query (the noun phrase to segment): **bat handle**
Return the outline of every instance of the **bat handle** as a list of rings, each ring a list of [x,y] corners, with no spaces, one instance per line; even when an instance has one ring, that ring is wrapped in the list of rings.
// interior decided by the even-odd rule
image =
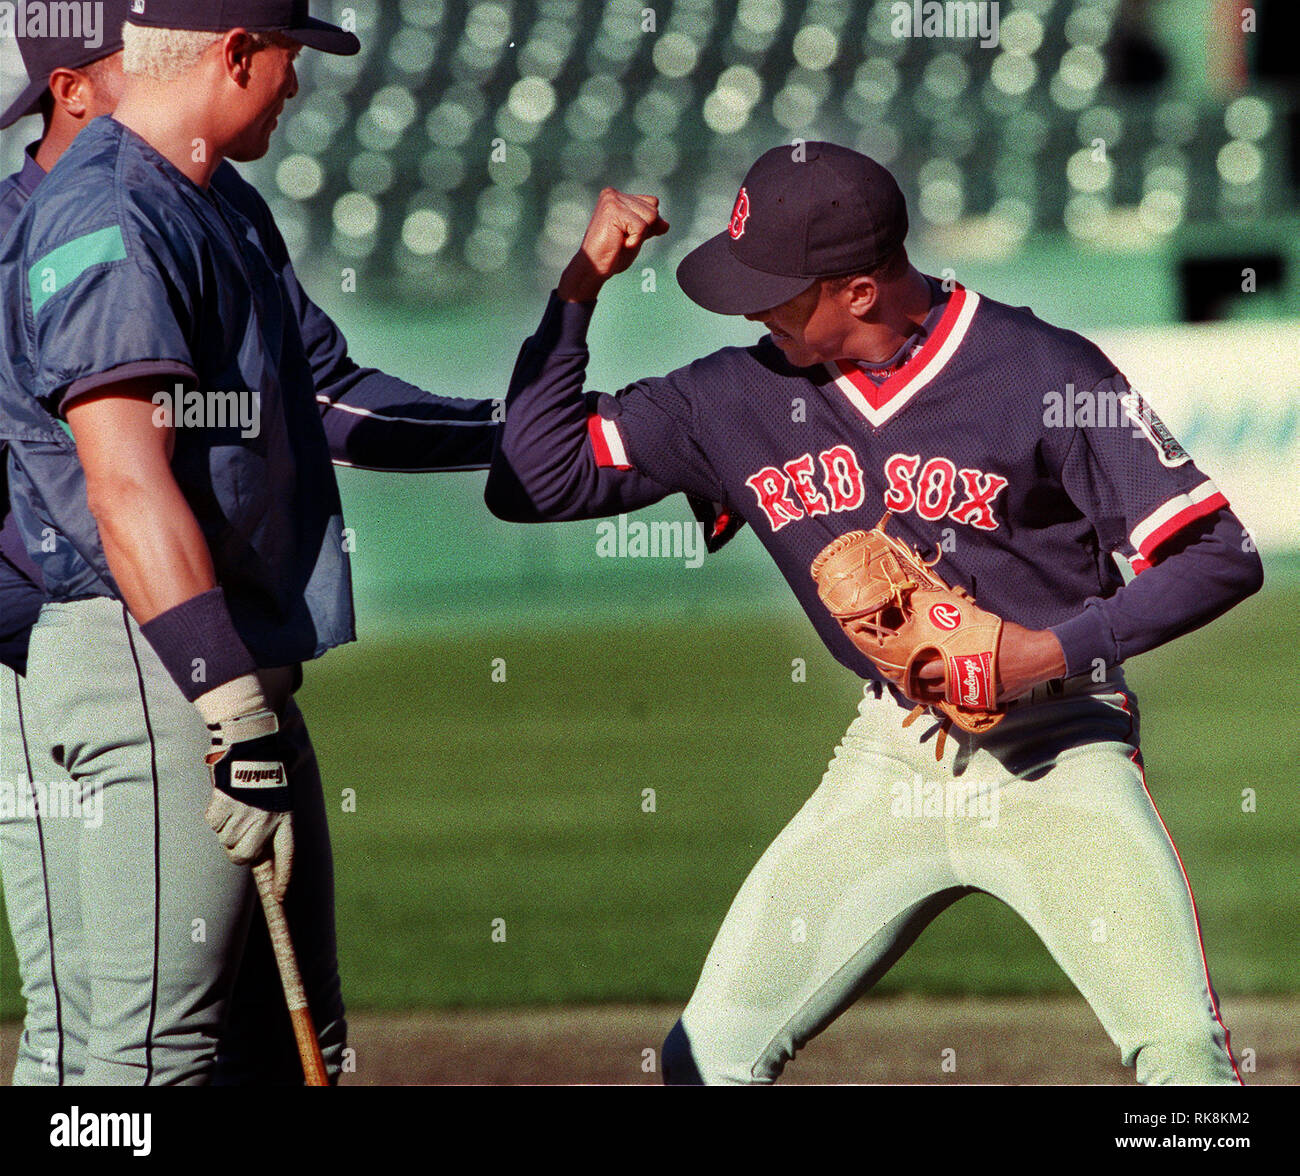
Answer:
[[[329,1086],[328,1077],[301,977],[287,921],[281,904],[274,894],[274,863],[268,859],[254,867],[253,874],[262,904],[296,1039],[307,1086]]]

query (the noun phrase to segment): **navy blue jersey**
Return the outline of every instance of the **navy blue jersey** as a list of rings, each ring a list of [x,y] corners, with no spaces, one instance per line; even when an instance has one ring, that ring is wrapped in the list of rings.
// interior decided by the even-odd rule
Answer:
[[[84,130],[20,214],[0,254],[6,296],[0,318],[0,434],[14,450],[10,494],[30,552],[38,558],[48,594],[56,601],[117,594],[90,510],[75,447],[58,420],[67,399],[135,375],[254,399],[258,413],[256,436],[238,427],[177,429],[173,471],[207,541],[236,626],[258,665],[284,665],[306,660],[355,637],[350,577],[339,498],[310,365],[280,271],[260,246],[255,226],[216,189],[200,190],[138,136],[107,117]]]
[[[312,369],[317,401],[335,465],[398,472],[437,472],[487,469],[498,429],[496,401],[438,397],[372,368],[362,368],[350,358],[346,340],[334,322],[309,298],[299,282],[282,237],[263,199],[228,162],[221,164],[211,183],[256,228],[259,246],[280,272]],[[9,504],[6,446],[0,443],[0,508],[4,513],[0,532],[0,662],[23,672],[29,636],[45,598],[39,570],[30,557]],[[27,150],[22,170],[0,184],[0,238],[6,235],[19,213],[46,176],[35,160],[35,144]]]
[[[1258,556],[1241,551],[1240,531],[1216,485],[1200,471],[1096,345],[1033,316],[957,286],[899,368],[880,381],[847,362],[816,368],[794,368],[767,336],[755,346],[725,348],[663,378],[641,379],[614,396],[584,393],[587,324],[594,307],[552,301],[538,334],[525,345],[512,387],[502,450],[489,485],[489,503],[500,515],[525,520],[582,517],[645,506],[667,487],[713,501],[751,524],[835,657],[865,677],[874,670],[822,606],[809,570],[816,555],[836,536],[877,525],[886,509],[895,512],[890,531],[926,552],[943,551],[937,572],[971,592],[984,607],[1017,624],[1058,633],[1071,674],[1095,669],[1095,657],[1111,664],[1223,612],[1258,579]],[[1139,578],[1126,590],[1112,554],[1123,556],[1141,573],[1180,535],[1203,541],[1220,588],[1153,609]]]
[[[29,555],[9,503],[7,446],[0,440],[0,663],[19,673],[25,673],[30,631],[38,616],[45,597],[39,571]],[[0,238],[4,238],[22,208],[45,176],[29,148],[21,170],[0,183]]]

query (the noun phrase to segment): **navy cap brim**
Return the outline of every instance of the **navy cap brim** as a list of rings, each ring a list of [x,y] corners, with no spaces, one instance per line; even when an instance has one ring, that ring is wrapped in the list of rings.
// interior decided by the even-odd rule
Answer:
[[[36,82],[30,82],[0,118],[0,130],[7,129],[22,118],[28,115],[38,113],[40,100],[48,85],[48,79]]]
[[[730,233],[725,231],[701,244],[683,259],[677,270],[678,285],[690,299],[711,312],[725,315],[743,315],[759,313],[779,306],[807,290],[818,279],[810,277],[776,275],[757,270],[740,262],[730,248]]]
[[[308,17],[305,24],[285,31],[285,35],[309,48],[338,56],[353,56],[360,52],[361,44],[356,35],[336,26],[313,17]]]

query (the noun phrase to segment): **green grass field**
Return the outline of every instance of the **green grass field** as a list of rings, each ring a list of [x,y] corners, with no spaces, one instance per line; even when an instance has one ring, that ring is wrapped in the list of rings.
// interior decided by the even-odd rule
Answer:
[[[337,866],[340,941],[346,994],[355,1009],[685,999],[729,900],[757,856],[815,785],[857,702],[856,683],[822,652],[805,620],[657,622],[610,602],[602,620],[549,633],[389,639],[335,653],[312,671],[302,697],[326,774]],[[1300,798],[1294,780],[1300,690],[1293,671],[1300,632],[1300,588],[1293,583],[1252,600],[1207,630],[1134,662],[1128,673],[1142,700],[1149,783],[1179,846],[1196,891],[1216,987],[1235,994],[1296,990],[1300,948]],[[1069,985],[1026,926],[993,900],[976,895],[942,916],[886,980],[884,988],[950,993],[1060,991]],[[13,959],[5,934],[0,1013],[17,1014]],[[791,659],[807,659],[808,682],[791,682]],[[1254,789],[1257,812],[1242,812],[1242,788]],[[506,682],[491,681],[495,658],[505,658]],[[655,813],[642,811],[645,789],[655,790]],[[492,940],[495,919],[505,920],[505,943]]]

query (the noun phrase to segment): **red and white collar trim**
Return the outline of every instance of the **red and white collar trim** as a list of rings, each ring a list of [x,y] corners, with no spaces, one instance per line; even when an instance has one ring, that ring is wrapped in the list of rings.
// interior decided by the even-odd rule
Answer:
[[[851,361],[841,360],[825,365],[837,387],[872,426],[878,428],[894,416],[942,371],[965,338],[980,301],[978,294],[957,284],[951,295],[944,313],[934,331],[907,361],[882,384],[877,385]]]

